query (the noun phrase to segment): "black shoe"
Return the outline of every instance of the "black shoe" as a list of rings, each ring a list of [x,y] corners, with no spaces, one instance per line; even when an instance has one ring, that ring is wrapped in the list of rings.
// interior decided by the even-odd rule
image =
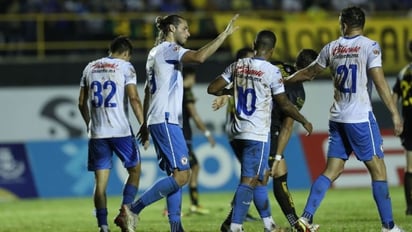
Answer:
[[[221,224],[220,231],[223,232],[229,232],[230,230],[230,223],[229,221],[225,221]]]
[[[258,221],[260,219],[256,218],[250,214],[248,213],[246,216],[245,221],[250,222],[254,221]]]

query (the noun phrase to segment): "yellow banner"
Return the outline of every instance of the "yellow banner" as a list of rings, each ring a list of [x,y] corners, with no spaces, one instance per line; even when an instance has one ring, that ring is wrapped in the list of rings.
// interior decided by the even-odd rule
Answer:
[[[273,59],[289,62],[294,62],[296,56],[299,50],[306,48],[312,48],[319,52],[321,48],[329,42],[338,38],[340,35],[338,19],[319,22],[319,21],[314,22],[303,18],[297,18],[293,20],[281,21],[253,18],[247,18],[240,16],[236,23],[241,28],[229,38],[232,52],[234,57],[237,50],[243,47],[251,47],[255,36],[258,31],[266,29],[272,30],[277,35],[277,43]],[[364,32],[364,35],[378,42],[382,48],[383,60],[383,67],[386,74],[397,74],[403,66],[412,60],[412,55],[408,52],[406,47],[407,41],[412,39],[412,25],[410,20],[404,19],[367,19]],[[217,15],[213,18],[219,31],[223,31],[232,16],[233,15]]]

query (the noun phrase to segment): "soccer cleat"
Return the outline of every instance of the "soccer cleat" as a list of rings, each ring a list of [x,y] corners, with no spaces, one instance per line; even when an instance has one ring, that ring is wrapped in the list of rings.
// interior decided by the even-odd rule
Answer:
[[[314,232],[318,231],[319,227],[319,225],[315,224],[310,224],[306,218],[302,217],[296,221],[294,226],[297,231],[300,232]]]
[[[401,229],[396,225],[391,229],[389,229],[382,227],[382,232],[405,232],[405,231]]]
[[[136,219],[135,216],[126,205],[122,205],[122,206],[118,215],[114,220],[114,223],[119,227],[120,227],[122,232],[135,232],[136,223]]]
[[[221,232],[229,232],[230,230],[230,221],[226,221],[226,220],[221,224],[220,231]]]
[[[192,213],[196,214],[205,215],[210,213],[209,210],[202,207],[201,206],[191,205],[190,209],[189,207],[189,212]]]

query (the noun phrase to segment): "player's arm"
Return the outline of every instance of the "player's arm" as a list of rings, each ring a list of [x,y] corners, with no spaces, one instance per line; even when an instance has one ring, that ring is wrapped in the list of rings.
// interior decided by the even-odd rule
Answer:
[[[293,118],[289,117],[285,117],[282,123],[280,131],[278,138],[278,144],[276,152],[276,154],[284,154],[284,151],[288,143],[291,136],[293,130],[294,120]]]
[[[312,132],[313,128],[312,124],[308,121],[307,120],[290,101],[285,93],[281,93],[274,96],[274,99],[277,104],[281,108],[284,113],[292,118],[297,121],[301,123],[303,127],[307,130],[309,136]]]
[[[308,66],[304,68],[299,70],[293,74],[289,76],[284,78],[284,82],[287,83],[291,83],[305,81],[310,81],[314,79],[317,75],[318,74],[324,70],[324,68],[317,63],[315,61]]]
[[[145,86],[144,91],[143,110],[143,122],[140,127],[137,137],[140,143],[147,149],[149,142],[149,133],[147,123],[147,115],[149,106],[150,98],[150,89],[148,83],[146,82]]]
[[[228,89],[224,87],[226,87],[228,83],[227,82],[222,76],[219,76],[213,80],[209,85],[207,90],[208,94],[214,95],[216,96],[229,95],[233,95],[233,88]]]
[[[128,96],[130,104],[132,108],[134,114],[140,125],[142,125],[144,121],[143,111],[143,107],[139,96],[136,87],[136,85],[132,84],[128,84],[126,87],[126,95]]]
[[[190,50],[185,53],[182,58],[181,61],[187,63],[202,63],[209,57],[216,52],[218,48],[222,45],[226,38],[239,28],[238,26],[234,26],[234,24],[239,15],[237,13],[230,21],[225,30],[221,33],[213,40],[197,50]]]
[[[376,89],[381,99],[391,114],[393,123],[394,125],[394,131],[395,135],[399,135],[402,133],[403,129],[403,124],[396,104],[394,104],[393,99],[390,88],[384,76],[383,69],[380,67],[375,67],[368,70],[368,75],[373,78],[372,79],[374,83]]]
[[[193,120],[196,126],[199,130],[203,132],[203,133],[207,138],[212,147],[215,146],[215,142],[216,143],[210,131],[209,131],[200,117],[193,102],[188,102],[190,103],[187,103],[185,107],[186,107],[190,116]]]
[[[78,103],[78,107],[84,122],[85,122],[87,129],[88,130],[89,130],[89,126],[90,118],[88,106],[88,89],[85,87],[81,87],[80,89]]]

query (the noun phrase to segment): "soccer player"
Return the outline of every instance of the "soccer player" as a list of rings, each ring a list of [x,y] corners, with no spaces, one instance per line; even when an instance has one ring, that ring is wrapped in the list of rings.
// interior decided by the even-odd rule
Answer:
[[[270,132],[271,136],[271,143],[269,157],[269,166],[272,170],[271,175],[273,178],[273,193],[281,209],[289,223],[293,228],[298,218],[295,209],[292,196],[289,191],[287,183],[287,166],[283,154],[293,131],[294,119],[284,114],[279,107],[274,107],[272,111]],[[289,76],[297,70],[305,67],[314,61],[317,57],[318,53],[311,49],[303,49],[298,53],[294,67],[282,62],[275,62],[275,65],[279,67],[282,72],[282,76]],[[302,108],[305,101],[305,92],[302,82],[287,84],[285,86],[285,91],[288,98],[299,110]]]
[[[80,85],[79,101],[78,106],[86,126],[89,137],[88,162],[88,170],[94,172],[95,176],[94,202],[98,226],[101,232],[105,232],[109,231],[107,219],[108,212],[107,207],[106,189],[112,165],[112,157],[114,152],[123,163],[128,172],[128,177],[123,189],[123,194],[122,205],[130,205],[133,201],[138,190],[141,167],[141,160],[140,155],[132,129],[128,119],[128,112],[127,108],[129,103],[138,122],[142,124],[144,119],[142,105],[136,87],[137,79],[135,69],[129,61],[132,54],[133,47],[131,42],[127,37],[119,36],[111,42],[109,50],[109,56],[90,62],[85,68],[82,75]],[[147,142],[144,147],[147,148],[148,144]]]
[[[395,104],[397,105],[400,99],[402,110],[402,114],[404,122],[403,126],[404,130],[400,136],[402,144],[406,151],[406,168],[404,176],[404,188],[406,203],[407,204],[406,215],[412,215],[412,63],[410,63],[401,70],[399,74],[396,82],[393,88],[393,92],[392,97]],[[408,50],[412,53],[412,39],[408,44]]]
[[[342,172],[346,161],[352,153],[365,164],[372,178],[372,190],[375,202],[377,206],[382,225],[382,232],[402,231],[394,222],[392,212],[392,206],[388,187],[386,170],[382,145],[382,139],[379,128],[373,113],[370,98],[372,84],[373,82],[379,95],[390,112],[394,126],[394,133],[399,136],[403,131],[402,121],[396,106],[392,100],[390,88],[384,76],[381,58],[381,50],[377,42],[362,35],[365,22],[365,14],[361,8],[355,6],[346,8],[341,11],[339,19],[342,36],[336,40],[329,43],[322,49],[316,61],[307,67],[298,71],[286,79],[290,81],[310,80],[327,67],[331,69],[334,91],[334,101],[330,109],[329,130],[329,137],[326,168],[320,176],[314,181],[303,213],[296,226],[306,231],[317,231],[311,224],[315,213],[333,181],[337,179]]]
[[[273,107],[271,115],[271,128],[270,132],[271,138],[269,158],[268,163],[272,170],[271,174],[273,178],[273,193],[285,216],[289,223],[293,228],[298,218],[294,206],[293,200],[289,191],[287,183],[287,166],[283,154],[292,133],[294,122],[293,118],[285,115],[279,107]],[[281,69],[282,76],[289,76],[297,70],[305,67],[314,61],[317,57],[318,53],[311,49],[303,49],[298,53],[296,61],[294,66],[278,61],[272,62]],[[285,85],[285,92],[291,102],[300,110],[303,106],[305,99],[305,93],[302,82]],[[221,226],[221,231],[226,231],[226,228],[230,226],[232,210]],[[219,108],[226,103],[220,100],[215,100],[213,106],[216,111]],[[228,104],[228,111],[235,108],[229,104]]]
[[[305,119],[287,98],[285,93],[281,74],[279,68],[266,61],[272,56],[276,42],[276,37],[274,33],[265,29],[258,33],[254,42],[255,57],[239,59],[227,67],[224,72],[208,85],[208,93],[218,96],[231,94],[234,98],[235,106],[235,117],[231,127],[235,151],[241,158],[241,180],[234,196],[232,218],[229,231],[243,231],[242,224],[251,203],[253,201],[263,221],[265,231],[277,231],[278,229],[272,217],[266,185],[269,174],[268,159],[270,143],[269,136],[271,113],[273,97],[276,103],[276,107],[280,107],[285,113],[300,122],[310,135],[312,131],[312,124]],[[225,87],[229,85],[233,85],[229,90]]]
[[[225,130],[228,132],[230,131],[230,127],[234,119],[234,111],[235,111],[233,98],[229,95],[221,95],[223,96],[218,96],[213,100],[212,105],[212,109],[215,111],[227,104]],[[254,49],[247,47],[245,47],[238,50],[236,54],[236,60],[248,57],[254,57]],[[230,225],[232,212],[233,212],[232,208],[228,215],[221,227],[221,231],[226,231]],[[245,221],[254,221],[259,220],[253,216],[248,212],[246,216]],[[234,138],[228,133],[228,140],[234,152],[235,148],[232,142]],[[238,161],[241,162],[241,158],[235,152],[235,155]],[[231,202],[231,206],[233,206],[233,202]]]
[[[190,213],[203,214],[208,214],[209,210],[203,207],[199,204],[198,189],[198,176],[200,168],[197,158],[193,150],[192,141],[192,131],[190,121],[192,119],[199,130],[202,131],[205,136],[208,140],[212,147],[214,147],[216,143],[210,131],[206,127],[196,109],[195,104],[196,100],[194,95],[192,89],[196,81],[196,74],[194,68],[190,66],[183,68],[183,84],[184,88],[183,103],[183,131],[189,153],[189,162],[192,172],[190,176],[188,187],[189,191],[189,195],[191,203],[189,210]]]
[[[138,134],[140,142],[147,141],[150,133],[156,150],[160,169],[166,172],[167,176],[160,179],[140,196],[130,207],[124,206],[117,218],[122,222],[118,224],[123,231],[134,231],[135,218],[144,208],[166,196],[170,230],[174,232],[183,231],[181,219],[182,187],[188,182],[190,174],[189,155],[182,129],[183,79],[181,71],[183,63],[202,63],[218,49],[228,36],[239,28],[233,24],[239,15],[233,17],[223,32],[219,34],[217,38],[208,43],[198,50],[190,50],[183,47],[190,35],[187,21],[179,15],[170,15],[156,18],[156,25],[159,31],[155,46],[149,53],[146,65],[146,78],[144,105],[144,122]]]

